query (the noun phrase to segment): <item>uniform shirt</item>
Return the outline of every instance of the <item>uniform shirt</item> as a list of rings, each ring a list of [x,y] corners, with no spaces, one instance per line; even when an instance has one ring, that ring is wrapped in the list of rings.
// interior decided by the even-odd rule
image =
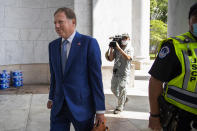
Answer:
[[[178,57],[176,55],[175,50],[173,44],[168,41],[165,43],[163,43],[163,44],[160,51],[157,56],[149,72],[150,75],[159,80],[163,82],[168,82],[180,74],[181,74],[181,63],[179,61]]]
[[[130,73],[131,64],[131,60],[129,60],[125,59],[123,55],[115,48],[114,51],[114,58],[115,58],[113,70],[114,74],[112,75],[116,76],[127,77]],[[122,49],[126,54],[132,58],[133,56],[133,48],[130,46],[128,45],[130,44],[129,42],[125,49]]]

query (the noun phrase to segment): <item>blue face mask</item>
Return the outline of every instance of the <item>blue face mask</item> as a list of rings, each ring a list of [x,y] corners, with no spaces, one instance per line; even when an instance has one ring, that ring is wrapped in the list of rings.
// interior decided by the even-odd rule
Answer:
[[[192,25],[193,27],[193,34],[196,38],[197,36],[197,23]]]

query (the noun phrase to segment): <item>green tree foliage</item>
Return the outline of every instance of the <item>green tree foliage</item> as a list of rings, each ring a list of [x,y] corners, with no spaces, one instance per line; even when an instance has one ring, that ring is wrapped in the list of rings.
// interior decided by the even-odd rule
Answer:
[[[162,40],[167,38],[167,18],[168,4],[168,0],[150,0],[150,11],[151,15],[150,36],[150,52],[155,53],[159,44]]]
[[[168,0],[153,0],[149,1],[152,3],[150,3],[151,7],[150,6],[151,14],[151,19],[155,19],[163,21],[165,23],[167,22],[167,18],[168,6]]]
[[[167,24],[160,20],[151,20],[150,31],[151,29],[150,33],[150,50],[152,51],[152,52],[156,50],[159,44],[162,40],[167,38]],[[151,48],[153,48],[155,49],[151,49]]]
[[[157,4],[156,0],[150,0],[150,16],[154,16],[153,15],[156,9],[157,5]]]

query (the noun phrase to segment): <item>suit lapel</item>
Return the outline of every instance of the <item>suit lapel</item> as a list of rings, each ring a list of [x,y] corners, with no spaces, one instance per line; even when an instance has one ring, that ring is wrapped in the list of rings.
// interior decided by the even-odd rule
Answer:
[[[62,38],[60,38],[59,37],[58,42],[56,45],[57,61],[57,63],[59,70],[60,73],[58,73],[62,75],[61,76],[60,78],[64,77],[63,76],[62,66],[61,53],[61,44]]]
[[[72,63],[72,62],[77,55],[77,53],[79,50],[81,46],[80,40],[80,36],[81,36],[77,31],[75,35],[75,36],[71,44],[71,46],[68,57],[65,69],[65,70],[64,74],[65,76],[68,71]]]

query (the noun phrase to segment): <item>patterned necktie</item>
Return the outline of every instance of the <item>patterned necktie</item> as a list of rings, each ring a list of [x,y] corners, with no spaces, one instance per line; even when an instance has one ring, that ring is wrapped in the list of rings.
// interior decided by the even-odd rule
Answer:
[[[67,59],[67,51],[66,46],[68,42],[68,40],[64,40],[62,43],[61,51],[62,65],[62,69],[64,75],[64,71]]]

